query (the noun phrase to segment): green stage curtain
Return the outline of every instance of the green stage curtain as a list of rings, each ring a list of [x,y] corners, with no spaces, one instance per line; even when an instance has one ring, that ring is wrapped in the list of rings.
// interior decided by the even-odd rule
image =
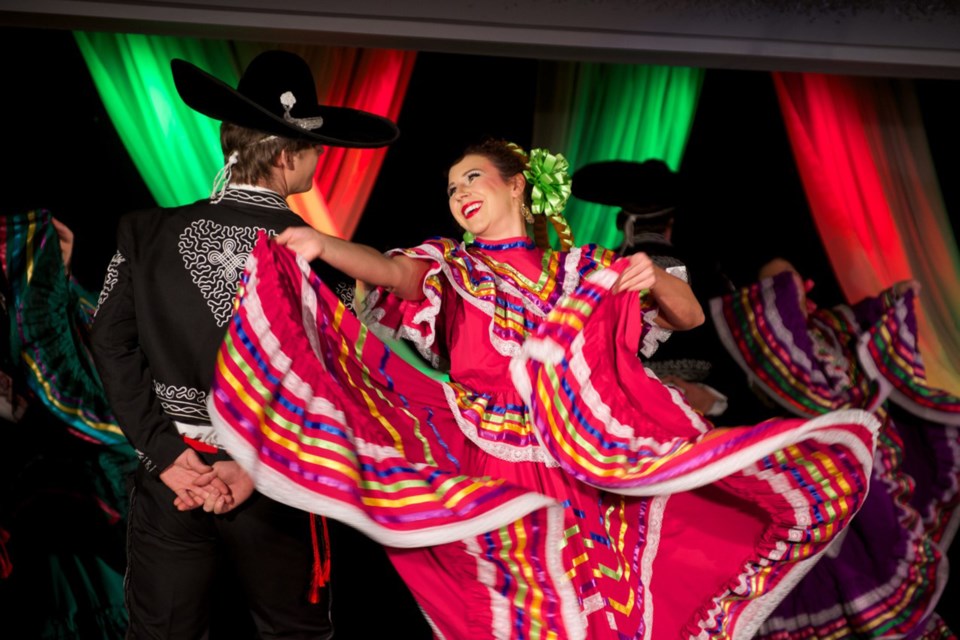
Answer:
[[[678,170],[690,132],[705,72],[694,68],[587,63],[551,63],[541,64],[533,138],[533,147],[546,147],[565,156],[571,165],[571,172],[589,163],[608,160],[642,161],[653,158],[661,159],[673,169]],[[565,213],[573,230],[576,244],[595,243],[611,248],[620,247],[623,234],[615,228],[616,208],[582,201],[571,197]]]
[[[176,206],[196,201],[210,193],[214,176],[223,164],[219,141],[219,123],[190,109],[178,97],[170,70],[170,60],[177,57],[187,60],[235,87],[240,75],[238,57],[229,42],[223,41],[127,34],[75,32],[74,35],[101,98],[118,134],[150,192],[160,206]]]

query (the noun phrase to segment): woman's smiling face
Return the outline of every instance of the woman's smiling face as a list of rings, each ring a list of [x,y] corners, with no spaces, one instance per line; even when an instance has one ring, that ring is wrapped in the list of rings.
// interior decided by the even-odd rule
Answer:
[[[448,193],[450,210],[459,225],[477,237],[496,239],[519,236],[525,234],[525,227],[519,210],[525,182],[521,174],[505,180],[495,165],[483,155],[472,154],[465,157],[449,169]]]

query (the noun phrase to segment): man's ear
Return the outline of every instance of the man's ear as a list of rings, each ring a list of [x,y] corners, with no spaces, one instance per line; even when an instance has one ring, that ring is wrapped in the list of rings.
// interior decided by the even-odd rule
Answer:
[[[289,150],[285,149],[278,153],[274,160],[274,165],[278,167],[278,168],[292,170],[294,169],[294,158],[292,153]]]

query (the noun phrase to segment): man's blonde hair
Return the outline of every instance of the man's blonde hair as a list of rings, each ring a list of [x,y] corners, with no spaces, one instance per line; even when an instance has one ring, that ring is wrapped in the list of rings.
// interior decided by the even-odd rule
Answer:
[[[243,127],[227,122],[222,122],[220,131],[221,145],[225,159],[235,151],[238,155],[238,160],[231,170],[231,182],[238,184],[259,185],[269,177],[278,155],[285,151],[293,153],[309,148],[317,144],[309,141],[276,136],[257,130]]]

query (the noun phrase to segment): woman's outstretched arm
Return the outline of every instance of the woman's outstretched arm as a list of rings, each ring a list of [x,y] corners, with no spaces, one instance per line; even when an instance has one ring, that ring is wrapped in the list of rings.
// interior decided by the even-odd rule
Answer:
[[[427,268],[425,263],[401,255],[387,256],[369,246],[340,239],[320,232],[308,227],[289,227],[275,238],[278,243],[295,251],[309,261],[320,259],[351,277],[371,285],[385,287],[405,300],[421,300],[424,296],[421,284]]]

